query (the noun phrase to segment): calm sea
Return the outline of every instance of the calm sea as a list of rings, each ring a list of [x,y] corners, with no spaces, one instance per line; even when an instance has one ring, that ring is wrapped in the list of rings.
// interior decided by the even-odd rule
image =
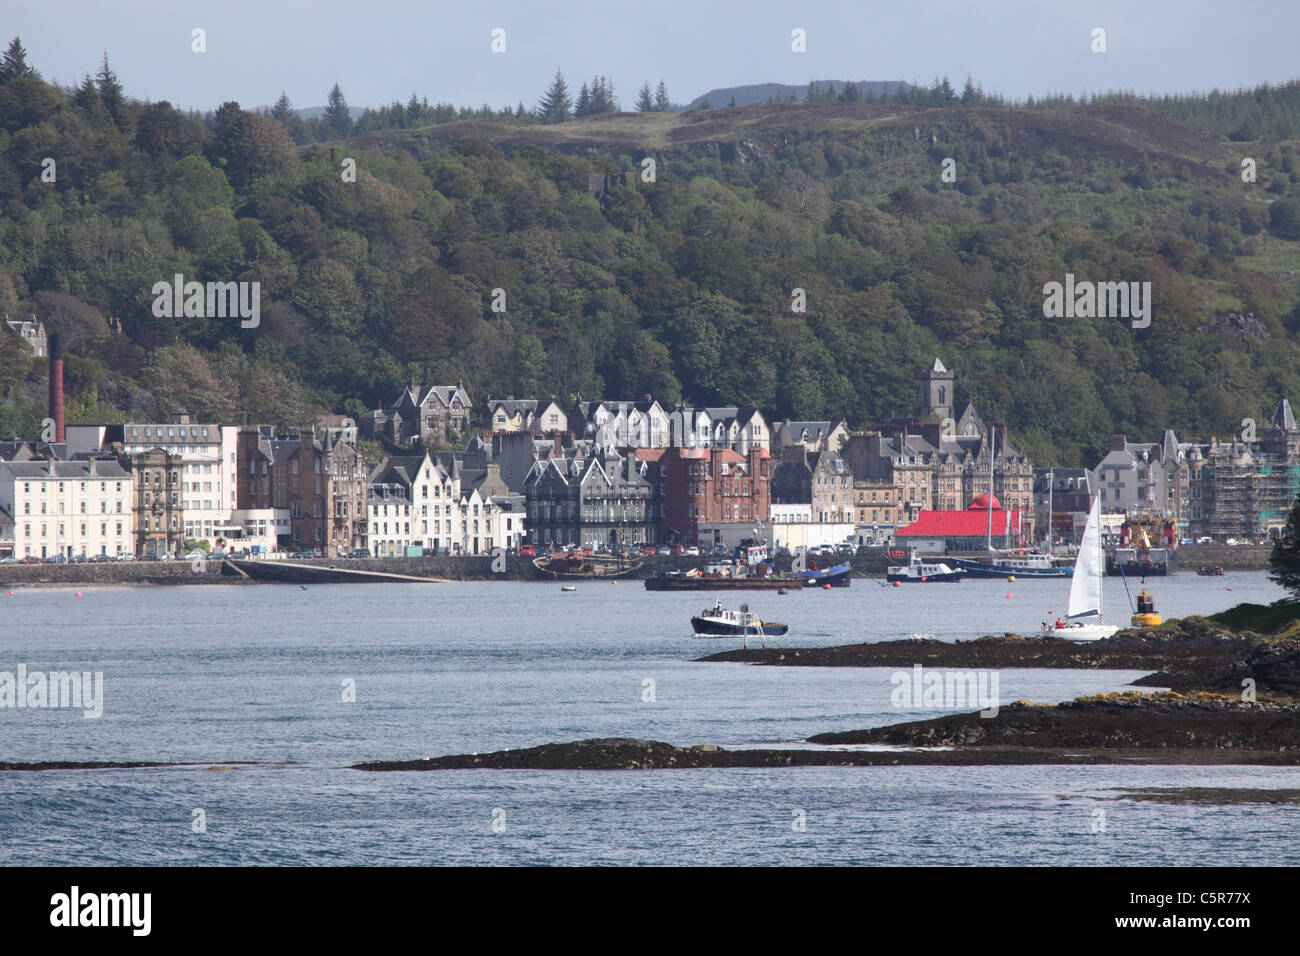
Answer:
[[[691,638],[687,619],[710,602],[709,595],[646,593],[638,582],[582,584],[571,594],[552,584],[481,583],[439,585],[237,586],[23,589],[0,595],[0,671],[99,671],[104,677],[103,717],[87,720],[80,710],[0,709],[0,761],[184,761],[187,768],[0,773],[0,862],[8,864],[617,864],[887,863],[910,864],[1297,864],[1299,810],[1287,806],[1163,806],[1116,799],[1118,787],[1273,787],[1300,787],[1295,770],[1255,767],[813,768],[781,770],[367,773],[345,769],[354,762],[492,750],[609,735],[734,746],[794,743],[820,731],[846,730],[939,715],[890,707],[891,669],[777,668],[691,662],[735,642]],[[792,627],[782,645],[815,646],[931,634],[945,640],[1036,628],[1063,608],[1069,581],[977,582],[892,588],[859,579],[848,589],[725,596]],[[1208,579],[1185,573],[1153,582],[1157,608],[1168,617],[1213,612],[1244,600],[1266,603],[1282,595],[1261,571]],[[1128,687],[1139,671],[1000,671],[1000,700],[1055,700]],[[1130,614],[1122,581],[1109,578],[1105,596],[1114,622]]]

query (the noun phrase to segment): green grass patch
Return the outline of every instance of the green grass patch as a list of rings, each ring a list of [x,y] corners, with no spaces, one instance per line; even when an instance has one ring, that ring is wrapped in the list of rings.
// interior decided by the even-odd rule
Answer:
[[[1244,603],[1207,617],[1211,621],[1236,630],[1248,630],[1259,634],[1272,635],[1300,622],[1300,604],[1282,604],[1264,605]]]

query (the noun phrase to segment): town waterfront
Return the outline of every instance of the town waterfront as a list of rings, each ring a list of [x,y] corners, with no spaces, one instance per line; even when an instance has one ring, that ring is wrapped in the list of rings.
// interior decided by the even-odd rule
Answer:
[[[470,582],[451,584],[166,588],[31,588],[2,597],[5,656],[0,669],[86,670],[104,673],[103,716],[88,720],[78,710],[0,710],[0,761],[190,761],[186,767],[0,772],[0,826],[23,837],[4,841],[0,860],[7,864],[614,863],[959,863],[1296,864],[1294,807],[1166,805],[1117,800],[1116,787],[1294,787],[1294,769],[1172,766],[819,768],[776,770],[358,772],[348,765],[615,735],[728,747],[798,743],[810,735],[938,716],[940,712],[893,709],[888,668],[769,668],[693,661],[736,642],[693,639],[686,621],[710,596],[646,593],[637,582],[581,584],[573,594],[548,584]],[[944,640],[1034,629],[1065,601],[1062,581],[980,581],[897,589],[858,579],[850,589],[728,596],[792,627],[782,645],[818,646],[931,634]],[[1283,595],[1261,572],[1232,573],[1212,580],[1185,573],[1152,582],[1158,608],[1168,617],[1209,613],[1242,601],[1268,603]],[[1055,701],[1127,688],[1139,671],[1007,670],[1001,673],[1001,700]],[[1122,580],[1106,580],[1107,615],[1122,623],[1129,613]]]

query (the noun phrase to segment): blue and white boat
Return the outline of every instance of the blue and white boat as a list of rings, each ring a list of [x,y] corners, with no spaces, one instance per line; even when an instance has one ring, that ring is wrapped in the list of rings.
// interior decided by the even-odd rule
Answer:
[[[1024,552],[1004,555],[990,554],[989,558],[983,560],[969,559],[950,559],[953,565],[971,577],[1004,579],[1008,577],[1025,578],[1071,578],[1074,572],[1074,562],[1066,564],[1050,555],[1039,552]]]

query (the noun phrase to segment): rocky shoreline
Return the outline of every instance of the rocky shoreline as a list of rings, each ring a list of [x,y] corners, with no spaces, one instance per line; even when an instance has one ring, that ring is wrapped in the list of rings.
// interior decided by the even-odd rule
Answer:
[[[1228,613],[1246,621],[1270,622],[1268,635],[1230,627],[1219,620],[1193,617],[1152,628],[1122,631],[1108,639],[1084,645],[1053,637],[992,636],[969,641],[908,640],[823,648],[776,648],[727,651],[700,659],[705,662],[741,662],[767,666],[1125,669],[1153,671],[1135,684],[1173,688],[1163,693],[1128,692],[1081,698],[1053,705],[1020,701],[1000,707],[992,717],[969,712],[861,730],[813,735],[806,742],[824,746],[810,749],[728,750],[712,745],[680,747],[658,741],[612,738],[548,744],[514,751],[356,764],[353,769],[376,771],[480,769],[657,769],[819,766],[1095,764],[1134,763],[1300,765],[1300,612],[1290,608],[1243,605]]]

